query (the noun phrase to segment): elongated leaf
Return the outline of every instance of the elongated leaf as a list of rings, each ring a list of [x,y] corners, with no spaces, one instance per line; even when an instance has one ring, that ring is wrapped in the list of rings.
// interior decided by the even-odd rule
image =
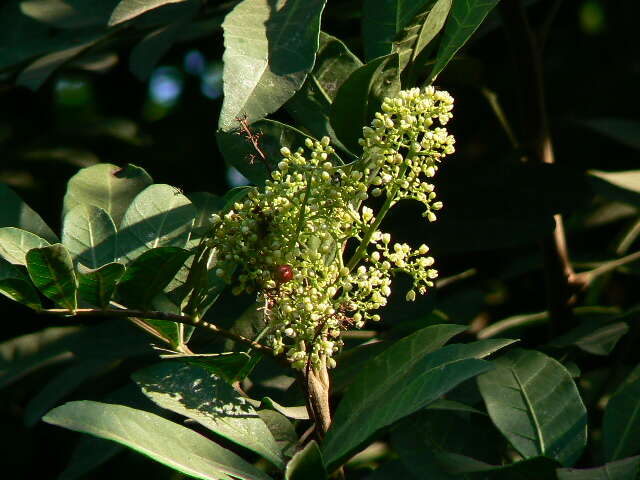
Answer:
[[[34,333],[17,337],[0,344],[0,388],[4,388],[28,374],[42,367],[70,360],[73,356],[64,341],[80,331],[80,327],[52,327]]]
[[[45,422],[96,436],[117,442],[135,450],[169,467],[196,478],[210,480],[229,480],[233,477],[248,480],[269,480],[269,477],[231,452],[217,445],[194,431],[153,414],[128,407],[89,401],[70,402],[51,411],[43,418]]]
[[[36,286],[44,295],[63,307],[73,311],[77,308],[77,281],[70,254],[62,244],[54,244],[54,245],[33,249],[28,252],[26,256],[28,273],[31,279]]]
[[[609,355],[616,345],[620,338],[628,332],[629,326],[624,322],[608,322],[595,319],[588,320],[581,325],[561,336],[555,338],[550,345],[557,347],[564,347],[573,345],[591,354],[604,356]]]
[[[227,132],[237,128],[236,118],[246,115],[251,123],[261,119],[280,108],[302,85],[307,74],[313,67],[320,28],[320,17],[326,0],[286,0],[279,3],[277,9],[274,3],[266,0],[243,0],[226,17],[223,25],[225,44],[223,81],[224,85],[224,101],[220,115],[219,128]]]
[[[627,458],[606,464],[600,467],[585,469],[562,468],[556,470],[558,480],[633,480],[637,479],[640,472],[640,456]]]
[[[154,182],[142,168],[131,165],[121,168],[112,164],[98,164],[80,170],[69,181],[64,199],[63,216],[77,205],[92,205],[103,209],[110,215],[116,226],[120,224],[126,210],[137,194]]]
[[[425,328],[397,342],[365,365],[357,379],[349,388],[338,407],[335,417],[323,444],[323,453],[330,470],[358,448],[380,429],[407,415],[427,405],[461,382],[491,368],[489,363],[477,359],[507,345],[513,341],[479,342],[467,345],[453,345],[439,349],[446,341],[465,328],[454,325],[437,325]]]
[[[322,458],[322,454],[316,441],[312,439],[301,451],[297,452],[287,465],[285,473],[285,480],[324,480],[328,478],[327,472]]]
[[[173,22],[149,33],[134,48],[131,53],[129,61],[130,70],[138,79],[143,81],[147,79],[160,59],[168,52],[180,34],[196,15],[201,3],[199,0],[178,0],[184,2],[186,7]]]
[[[167,4],[184,2],[186,0],[121,0],[113,11],[108,23],[110,27],[129,20],[146,12],[160,7]]]
[[[30,207],[12,190],[6,185],[0,182],[0,227],[17,227],[32,233],[50,242],[57,242],[58,238],[50,228],[34,210]],[[0,241],[0,246],[3,242],[4,241]]]
[[[309,420],[309,415],[306,406],[302,405],[302,406],[287,407],[280,404],[268,397],[264,397],[261,402],[261,407],[266,408],[272,409],[276,411],[289,418],[300,420]]]
[[[229,384],[243,380],[251,371],[256,364],[260,359],[260,355],[250,355],[244,352],[225,352],[227,353],[213,354],[182,355],[176,358],[187,363],[201,367],[210,373],[220,377]]]
[[[318,52],[313,70],[307,77],[301,89],[286,103],[285,107],[296,123],[305,127],[317,138],[329,135],[333,144],[343,150],[347,150],[338,139],[330,123],[331,105],[340,87],[353,72],[362,66],[362,62],[338,39],[321,31]]]
[[[280,468],[284,468],[283,460],[275,440],[264,423],[244,397],[240,396],[231,386],[218,377],[197,366],[176,362],[163,362],[137,372],[133,375],[133,379],[150,399],[162,407],[190,418],[220,435],[259,454]]]
[[[577,123],[606,136],[620,143],[635,149],[640,150],[640,122],[628,119],[620,118],[595,118],[591,119],[579,121]]]
[[[497,4],[499,0],[454,0],[450,15],[446,25],[436,58],[435,64],[429,77],[432,82],[437,76],[446,66],[456,53],[469,39],[484,20],[487,15]]]
[[[48,54],[39,58],[25,68],[18,76],[16,80],[17,84],[36,90],[41,87],[48,78],[59,68],[66,63],[72,60],[96,44],[103,34],[94,35],[88,40],[80,44]]]
[[[61,371],[51,378],[35,396],[31,398],[25,408],[24,417],[24,421],[27,426],[33,426],[38,422],[44,414],[56,405],[59,401],[67,396],[88,379],[96,375],[114,361],[114,358],[90,358],[74,364]]]
[[[12,300],[35,310],[43,308],[37,292],[29,281],[18,278],[6,278],[1,280],[0,281],[0,294],[1,294]]]
[[[261,120],[251,125],[250,129],[256,133],[261,133],[260,146],[266,156],[267,165],[260,160],[258,153],[248,139],[235,133],[218,132],[216,137],[219,149],[226,161],[237,169],[254,184],[262,185],[266,179],[270,177],[270,171],[275,169],[282,156],[279,151],[283,147],[288,147],[292,152],[304,145],[304,140],[308,137],[303,133],[288,125],[272,120]]]
[[[116,263],[110,263],[96,270],[79,273],[79,295],[81,299],[97,307],[107,308],[115,292],[117,284],[124,273],[125,269],[123,265]]]
[[[0,229],[0,254],[4,259],[13,264],[20,265],[26,265],[26,255],[28,251],[35,248],[39,248],[50,245],[48,241],[28,231],[13,227],[4,227]]]
[[[421,11],[405,26],[403,31],[398,34],[393,45],[393,51],[398,52],[400,60],[400,70],[402,71],[409,62],[414,62],[420,54],[431,42],[442,29],[448,16],[453,0],[437,0],[435,3],[431,2],[424,3]]]
[[[107,212],[99,207],[84,204],[76,206],[65,215],[63,223],[62,242],[66,247],[74,260],[91,269],[96,269],[108,263],[114,262],[117,258],[117,249],[116,228],[111,218]]]
[[[608,461],[618,460],[640,452],[640,377],[631,382],[625,384],[609,401],[605,410],[603,430],[605,457]]]
[[[613,200],[621,201],[637,207],[640,205],[640,170],[615,171],[609,172],[594,170],[588,172],[592,183],[596,192]]]
[[[478,384],[489,414],[495,425],[525,459],[543,455],[558,460],[563,466],[570,466],[579,458],[586,444],[586,410],[570,373],[557,361],[539,352],[523,350],[514,350],[494,361],[496,369],[478,378]]]
[[[393,42],[402,31],[426,6],[434,2],[430,0],[420,0],[413,2],[408,2],[401,0],[365,0],[363,7],[363,17],[362,26],[365,56],[368,61],[378,57],[385,56],[392,52]]]
[[[504,465],[491,465],[463,455],[448,453],[443,453],[438,456],[438,463],[447,471],[457,476],[453,478],[459,478],[457,475],[467,473],[490,473],[490,476],[485,478],[511,480],[509,479],[526,480],[553,479],[558,465],[558,462],[546,457],[535,457]]]
[[[187,244],[196,214],[196,210],[188,199],[175,188],[164,184],[154,184],[137,195],[127,210],[121,224],[119,235],[119,244],[120,256],[130,261],[147,251],[159,247],[175,247],[184,248]]]
[[[118,295],[126,305],[135,308],[145,309],[149,308],[154,297],[161,293],[182,266],[191,253],[183,249],[174,247],[158,247],[144,253],[128,266],[118,286]]]
[[[332,105],[331,114],[331,124],[340,141],[353,153],[360,153],[362,149],[357,140],[362,137],[362,128],[369,125],[375,114],[379,110],[384,97],[395,97],[400,90],[399,63],[398,54],[392,54],[373,60],[352,73],[339,90]]]

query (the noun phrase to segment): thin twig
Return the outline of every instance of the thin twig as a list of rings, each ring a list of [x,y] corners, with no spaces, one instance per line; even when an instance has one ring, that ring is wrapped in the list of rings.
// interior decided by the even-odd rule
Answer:
[[[254,132],[251,130],[246,114],[245,116],[236,118],[240,125],[240,130],[238,133],[246,138],[251,144],[258,155],[259,159],[266,169],[268,175],[273,170],[267,158],[267,157],[260,144],[260,139],[262,136],[262,132]],[[252,163],[255,158],[255,155],[250,155],[250,159]]]
[[[38,313],[54,315],[87,317],[104,316],[111,316],[144,319],[146,318],[170,321],[187,325],[205,328],[229,339],[246,344],[257,350],[274,355],[273,350],[269,347],[241,335],[232,332],[205,321],[196,319],[188,315],[182,315],[159,311],[149,311],[130,309],[97,309],[83,308],[72,311],[65,309],[54,308],[55,309],[41,309]]]

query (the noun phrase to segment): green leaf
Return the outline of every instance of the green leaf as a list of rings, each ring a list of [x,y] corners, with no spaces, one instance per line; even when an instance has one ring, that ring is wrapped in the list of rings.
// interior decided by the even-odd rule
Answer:
[[[264,408],[268,408],[276,411],[289,418],[300,420],[309,420],[309,415],[307,409],[305,405],[300,406],[288,407],[282,405],[276,402],[268,397],[264,397],[261,402],[260,406]]]
[[[4,388],[30,373],[48,365],[52,365],[69,360],[73,357],[66,344],[66,340],[79,332],[80,327],[50,327],[34,333],[14,338],[0,344],[0,388]]]
[[[590,170],[588,173],[595,192],[613,200],[619,201],[633,205],[637,207],[640,206],[640,170],[635,170],[608,172],[594,170]]]
[[[232,132],[227,133],[220,131],[216,135],[218,146],[225,160],[239,171],[254,184],[262,185],[266,179],[270,177],[270,170],[275,169],[282,156],[279,151],[283,147],[288,147],[294,153],[298,147],[303,146],[307,135],[288,125],[272,120],[262,120],[250,125],[251,130],[255,133],[261,133],[260,146],[266,157],[267,165],[262,162],[258,153],[247,138]]]
[[[144,37],[132,50],[129,61],[129,66],[132,73],[141,81],[145,81],[149,76],[158,62],[171,48],[181,32],[186,28],[196,15],[201,4],[200,0],[179,0],[184,2],[186,7],[175,20],[171,23],[153,31]]]
[[[320,19],[326,0],[285,0],[276,5],[265,0],[243,0],[227,15],[223,24],[225,49],[223,78],[224,99],[218,127],[225,132],[237,129],[236,118],[246,115],[250,123],[261,119],[280,108],[302,85],[307,74],[314,65],[320,27]]]
[[[28,251],[35,248],[39,248],[50,245],[48,241],[28,231],[13,227],[4,227],[0,229],[0,256],[12,264],[21,265],[26,265],[26,255]]]
[[[20,9],[23,14],[50,26],[62,29],[76,29],[86,27],[101,27],[108,18],[108,14],[105,18],[105,7],[108,9],[113,9],[113,0],[40,0],[28,0],[20,2]]]
[[[596,118],[592,119],[578,121],[577,123],[606,136],[622,144],[635,149],[640,149],[640,122],[633,120],[618,118]]]
[[[421,0],[413,2],[406,2],[402,0],[365,0],[363,6],[362,34],[364,43],[365,57],[368,61],[391,53],[394,40],[419,12],[432,2],[428,0]]]
[[[611,397],[605,409],[603,425],[603,432],[605,459],[609,461],[615,461],[636,454],[640,451],[640,378],[636,378],[631,382],[625,383],[622,388]]]
[[[63,221],[62,242],[69,251],[73,260],[91,269],[96,269],[108,263],[114,262],[117,258],[117,249],[116,228],[109,214],[100,207],[85,204],[76,206],[66,214]]]
[[[179,270],[191,253],[183,249],[175,247],[158,247],[144,253],[131,263],[127,268],[118,285],[118,297],[130,308],[148,309],[156,295],[160,294]]]
[[[5,278],[0,280],[0,294],[1,294],[12,300],[35,310],[39,310],[43,307],[37,292],[29,281],[19,278]]]
[[[358,153],[362,151],[362,147],[358,143],[358,139],[362,137],[362,128],[369,125],[375,114],[380,108],[384,97],[393,97],[397,95],[400,89],[399,62],[397,53],[375,59],[353,72],[340,88],[332,105],[330,118],[332,127],[340,141],[353,153]]]
[[[430,410],[438,410],[460,412],[480,414],[481,415],[486,415],[486,413],[463,403],[455,401],[444,399],[439,399],[429,404],[426,408]]]
[[[422,9],[412,20],[396,38],[393,45],[393,51],[398,52],[400,60],[400,71],[404,70],[408,63],[414,63],[420,54],[432,41],[443,28],[452,5],[452,0],[438,0],[434,3],[430,2],[423,3]]]
[[[79,295],[81,299],[97,307],[103,308],[107,308],[115,292],[117,284],[125,271],[125,267],[117,263],[110,263],[98,269],[79,273]]]
[[[465,329],[459,325],[437,325],[425,328],[395,343],[365,365],[357,379],[349,388],[339,405],[332,424],[323,443],[323,453],[330,470],[359,448],[380,429],[424,407],[463,381],[491,368],[490,363],[476,359],[485,356],[513,342],[512,341],[478,342],[467,345],[452,345],[439,349],[447,340]]]
[[[429,77],[432,82],[437,76],[446,66],[454,56],[459,49],[466,43],[483,21],[488,14],[497,4],[499,0],[454,0],[450,15],[445,28],[439,47],[434,66]]]
[[[550,346],[557,347],[564,347],[573,345],[588,353],[604,356],[609,355],[615,347],[617,343],[629,330],[627,323],[621,321],[615,322],[608,322],[596,319],[584,321],[583,324],[556,338],[550,344]]]
[[[112,164],[101,163],[80,170],[68,181],[63,208],[63,216],[77,205],[92,205],[103,209],[110,215],[116,226],[120,224],[126,210],[137,194],[154,182],[144,169],[133,165],[128,165],[122,168]]]
[[[28,252],[26,256],[28,273],[35,286],[46,296],[62,307],[74,311],[77,307],[77,281],[70,254],[62,244],[54,244],[54,245],[33,249]]]
[[[449,472],[457,476],[453,478],[460,478],[456,475],[467,473],[471,474],[489,472],[491,476],[482,478],[513,480],[528,480],[555,479],[555,474],[558,463],[551,459],[544,457],[535,457],[504,465],[491,465],[463,455],[448,453],[441,453],[438,458],[439,463]]]
[[[17,227],[32,233],[50,242],[57,242],[58,238],[37,213],[30,207],[12,190],[7,185],[0,183],[0,227]]]
[[[156,184],[148,187],[137,195],[127,210],[121,224],[118,237],[120,256],[130,261],[135,259],[145,252],[158,247],[175,247],[184,248],[187,244],[196,214],[196,210],[188,199],[175,188],[165,184]]]
[[[83,383],[90,378],[105,370],[108,366],[114,362],[114,358],[98,358],[87,358],[70,366],[55,374],[42,388],[37,394],[30,399],[25,408],[23,416],[25,424],[30,427],[35,425],[47,411],[53,407],[62,399],[69,395]]]
[[[146,12],[163,6],[167,4],[184,2],[186,0],[121,0],[115,8],[112,13],[108,23],[109,26],[114,26],[118,24],[134,18]]]
[[[230,480],[234,478],[249,480],[271,480],[268,476],[245,461],[235,454],[217,445],[196,432],[151,413],[123,406],[90,401],[76,401],[67,403],[50,411],[43,419],[45,422],[110,440],[120,443],[169,467],[196,478],[210,480]]]
[[[340,87],[353,72],[362,66],[362,62],[339,40],[321,31],[319,46],[313,71],[307,77],[302,87],[285,105],[287,112],[293,117],[297,124],[304,126],[314,137],[319,138],[329,135],[333,144],[342,150],[347,150],[337,138],[330,123],[331,105]]]
[[[16,80],[16,84],[35,90],[41,87],[45,82],[58,68],[72,60],[91,48],[101,39],[103,34],[102,33],[94,35],[84,42],[80,44],[64,49],[59,50],[41,57],[30,64],[19,74]]]
[[[252,356],[244,352],[224,352],[226,353],[212,354],[182,355],[174,357],[177,359],[202,368],[213,374],[222,377],[226,383],[232,384],[235,382],[244,380],[250,373],[260,359],[259,355]]]
[[[322,454],[315,440],[311,440],[303,449],[296,453],[286,466],[285,475],[285,480],[326,480],[328,477],[326,469],[322,458]]]
[[[262,456],[279,468],[284,468],[283,460],[275,440],[264,423],[247,400],[236,392],[231,386],[218,377],[197,366],[176,362],[163,362],[134,373],[133,379],[150,399],[160,406],[196,421],[217,434]]]
[[[540,456],[544,456],[558,460],[563,466],[571,466],[580,456],[586,444],[587,422],[586,410],[576,386],[569,372],[557,361],[539,352],[518,349],[500,357],[493,362],[496,366],[495,370],[478,377],[478,385],[490,416],[495,425],[525,459]]]
[[[604,466],[595,468],[583,469],[561,468],[556,471],[558,480],[636,480],[640,472],[640,456],[636,456],[605,464]]]

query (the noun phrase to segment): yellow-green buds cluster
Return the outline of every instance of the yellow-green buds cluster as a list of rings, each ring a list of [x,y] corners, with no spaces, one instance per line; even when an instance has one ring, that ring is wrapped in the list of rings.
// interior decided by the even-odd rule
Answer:
[[[379,230],[380,222],[391,206],[401,199],[414,199],[426,205],[426,218],[435,221],[435,212],[443,205],[435,200],[434,186],[427,181],[435,174],[439,162],[445,155],[453,152],[453,139],[442,127],[432,128],[435,120],[444,125],[451,117],[452,97],[430,87],[400,92],[399,98],[386,99],[371,125],[363,129],[363,157],[351,165],[337,165],[334,161],[334,151],[326,137],[318,141],[307,139],[303,147],[292,153],[287,147],[281,150],[282,158],[263,189],[252,189],[243,202],[237,202],[229,212],[212,218],[214,227],[209,243],[216,251],[218,276],[233,284],[233,293],[256,292],[265,308],[265,316],[269,323],[268,339],[277,354],[284,353],[295,368],[303,368],[308,364],[317,365],[323,358],[330,367],[336,365],[332,355],[341,348],[341,331],[353,326],[360,329],[367,320],[377,321],[381,317],[374,312],[386,305],[391,290],[392,276],[400,271],[413,277],[413,287],[407,294],[407,300],[414,300],[417,292],[424,295],[438,273],[431,267],[434,262],[425,244],[414,250],[407,244],[392,243],[390,235]],[[370,197],[384,195],[385,203],[377,212],[363,203]],[[357,247],[349,259],[344,259],[347,244]]]

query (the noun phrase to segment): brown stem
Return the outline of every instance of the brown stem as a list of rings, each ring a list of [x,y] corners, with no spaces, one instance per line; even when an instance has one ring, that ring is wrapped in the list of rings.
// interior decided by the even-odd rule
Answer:
[[[540,46],[537,42],[528,22],[521,0],[503,0],[500,4],[506,32],[512,51],[520,92],[521,109],[523,133],[521,136],[523,149],[530,162],[554,164],[554,157],[546,110],[540,50]],[[571,304],[578,287],[573,269],[570,262],[566,242],[562,216],[558,214],[553,217],[555,225],[554,231],[542,240],[542,247],[545,271],[547,306],[551,320],[552,333],[564,330],[569,327],[572,322]]]
[[[309,416],[315,423],[315,432],[318,442],[323,439],[331,424],[331,417],[329,401],[330,379],[326,365],[326,357],[321,357],[320,365],[316,367],[310,365],[300,374],[301,380],[301,384],[305,391],[307,409]]]
[[[43,314],[88,317],[99,316],[110,316],[125,317],[139,320],[147,318],[154,319],[165,320],[188,325],[205,328],[229,339],[249,345],[251,348],[274,355],[273,350],[269,347],[243,336],[221,328],[203,320],[196,319],[188,315],[175,314],[159,311],[149,311],[129,309],[124,308],[120,309],[105,309],[107,310],[83,308],[72,311],[65,309],[46,309],[38,311]]]

